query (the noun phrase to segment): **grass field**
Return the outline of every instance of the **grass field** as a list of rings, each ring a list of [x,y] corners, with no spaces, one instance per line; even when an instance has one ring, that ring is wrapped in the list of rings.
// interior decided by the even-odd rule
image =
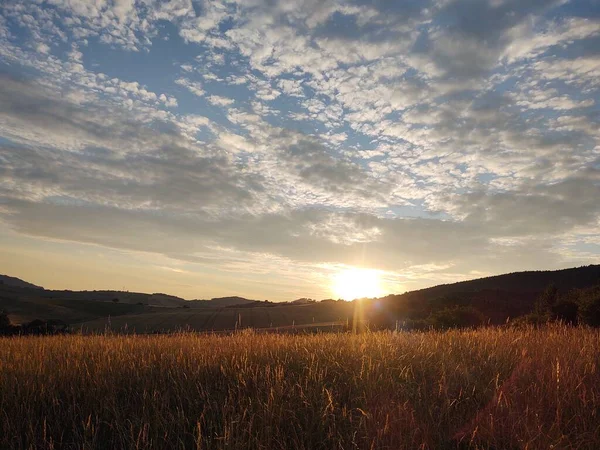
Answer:
[[[196,331],[223,331],[244,328],[271,328],[301,326],[309,326],[317,324],[330,323],[345,324],[352,319],[354,311],[354,305],[346,302],[335,302],[331,304],[319,303],[305,305],[247,308],[224,308],[186,309],[164,308],[154,308],[153,312],[122,315],[108,318],[103,318],[72,325],[75,329],[80,330],[84,333],[101,333],[108,329],[115,332],[124,333],[170,332],[185,329]]]
[[[600,448],[600,333],[590,329],[556,327],[538,330],[490,329],[451,332],[284,335],[243,331],[229,336],[184,334],[153,336],[71,336],[3,338],[0,343],[0,449],[100,448],[313,449],[415,449],[476,448],[497,449]]]

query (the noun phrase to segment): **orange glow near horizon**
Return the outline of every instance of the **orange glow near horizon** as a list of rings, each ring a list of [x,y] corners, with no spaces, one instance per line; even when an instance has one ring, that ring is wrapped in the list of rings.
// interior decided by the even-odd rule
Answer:
[[[349,301],[358,298],[383,296],[385,293],[382,287],[381,277],[379,271],[371,269],[353,268],[345,268],[336,273],[332,278],[331,290],[335,298],[340,298]]]

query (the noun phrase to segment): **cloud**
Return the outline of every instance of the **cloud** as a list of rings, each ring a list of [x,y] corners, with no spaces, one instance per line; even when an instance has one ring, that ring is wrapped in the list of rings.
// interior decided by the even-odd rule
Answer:
[[[567,58],[550,58],[546,60],[537,61],[533,67],[540,77],[547,80],[560,80],[577,86],[586,87],[597,88],[600,82],[598,81],[600,73],[600,56],[593,56],[591,55],[573,59]]]
[[[83,107],[79,104],[65,101],[54,91],[34,82],[29,82],[2,74],[0,92],[0,113],[3,118],[1,128],[4,136],[18,142],[51,146],[67,150],[75,150],[90,146],[106,146],[116,151],[121,151],[126,148],[133,150],[144,148],[149,145],[155,137],[149,128],[140,128],[134,117],[123,108],[105,109],[94,104]],[[139,90],[136,83],[132,88],[125,85],[125,89]],[[138,139],[131,139],[132,135]]]
[[[21,233],[173,255],[180,259],[240,268],[247,262],[231,261],[231,253],[242,252],[248,260],[284,260],[304,269],[322,264],[366,264],[416,277],[420,270],[442,278],[536,266],[536,260],[555,266],[582,258],[576,246],[593,238],[598,218],[600,99],[599,20],[568,2],[551,0],[353,1],[280,0],[188,1],[86,1],[20,2],[8,0],[0,8],[0,124],[1,192],[4,221]]]
[[[588,169],[574,176],[552,185],[535,185],[519,191],[491,194],[483,192],[475,192],[455,198],[461,214],[465,214],[465,222],[473,222],[493,233],[497,233],[505,237],[535,235],[554,235],[570,231],[575,228],[596,223],[600,214],[600,207],[595,199],[600,195],[600,169]]]
[[[211,253],[211,246],[234,247],[246,252],[265,252],[308,263],[366,264],[388,270],[401,270],[433,261],[463,270],[476,262],[482,270],[492,271],[518,261],[531,245],[540,245],[534,254],[558,262],[549,243],[554,235],[591,223],[597,218],[598,173],[591,170],[583,177],[548,187],[541,186],[518,193],[462,195],[451,200],[464,220],[385,218],[368,213],[332,211],[315,207],[306,209],[287,208],[279,212],[268,212],[259,201],[271,188],[266,170],[262,178],[245,171],[241,173],[222,156],[200,156],[195,148],[186,148],[186,139],[172,127],[160,132],[148,129],[143,124],[129,123],[125,131],[131,144],[140,139],[145,143],[121,154],[106,148],[86,148],[76,151],[5,147],[1,153],[4,164],[4,220],[19,232],[57,239],[65,239],[123,248],[156,252],[182,259],[193,259],[196,253]],[[342,195],[368,196],[372,204],[378,194],[385,199],[385,186],[369,185],[358,167],[327,156],[327,152],[313,138],[267,127],[262,129],[278,164],[284,163],[283,176],[294,175],[316,189]],[[51,126],[34,118],[20,102],[40,104],[47,93],[31,84],[12,80],[12,84],[3,83],[14,96],[7,111],[13,116],[23,115],[34,126],[61,133],[59,122],[69,127],[86,117],[89,135],[103,138],[106,145],[113,138],[84,113],[88,110],[50,102],[44,111],[50,117],[59,117]],[[485,252],[498,252],[505,258],[501,265]],[[545,245],[540,234],[548,235]]]
[[[262,190],[258,176],[239,174],[226,155],[214,150],[197,148],[173,123],[155,123],[150,127],[121,110],[98,105],[92,110],[54,98],[43,88],[31,82],[25,82],[4,77],[0,91],[1,104],[0,115],[3,119],[2,133],[26,147],[4,146],[1,150],[4,163],[5,185],[10,186],[9,193],[20,198],[45,202],[47,198],[60,198],[77,203],[107,205],[113,205],[127,209],[173,210],[179,213],[235,209],[251,204],[253,196]]]
[[[279,88],[286,94],[290,96],[297,97],[304,97],[304,93],[302,87],[302,80],[284,79],[280,79],[278,83]]]
[[[299,265],[336,264],[366,266],[399,273],[412,271],[432,261],[457,273],[469,273],[475,265],[481,273],[492,273],[508,269],[518,263],[524,268],[537,268],[542,257],[546,268],[560,265],[560,258],[552,249],[552,241],[535,238],[506,240],[492,239],[480,228],[464,223],[424,219],[386,219],[355,213],[333,213],[315,210],[301,210],[282,215],[241,216],[233,219],[215,221],[193,216],[179,217],[134,210],[129,211],[107,207],[19,202],[5,203],[5,221],[20,233],[56,239],[85,242],[123,249],[146,251],[163,254],[178,260],[211,265],[226,263],[229,254],[219,249],[232,248],[244,255],[269,254],[294,262]]]
[[[109,45],[117,45],[132,51],[138,51],[150,44],[150,40],[157,32],[157,27],[160,21],[180,22],[185,19],[190,20],[195,15],[191,0],[175,0],[167,3],[153,0],[142,8],[132,0],[99,1],[73,0],[56,0],[48,4],[27,4],[28,14],[23,14],[22,6],[19,1],[10,0],[3,5],[3,13],[14,19],[24,28],[29,29],[37,39],[46,40],[57,36],[65,38],[69,35],[83,41],[94,39]]]
[[[212,95],[207,97],[207,100],[212,104],[216,106],[220,106],[223,107],[232,105],[236,101],[233,99],[216,95]]]
[[[324,146],[315,139],[296,133],[292,133],[281,130],[278,135],[271,135],[270,140],[278,150],[277,159],[282,163],[287,164],[287,170],[312,186],[342,197],[348,194],[368,199],[375,204],[383,201],[383,196],[388,187],[367,175],[359,166],[341,158],[336,158],[330,155]]]
[[[179,78],[175,80],[175,83],[184,87],[197,96],[200,97],[204,96],[205,92],[202,87],[202,83],[190,81],[189,79],[183,78]]]

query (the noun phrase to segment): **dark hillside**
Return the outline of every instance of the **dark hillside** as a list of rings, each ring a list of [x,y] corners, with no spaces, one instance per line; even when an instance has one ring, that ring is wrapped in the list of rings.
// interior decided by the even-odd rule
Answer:
[[[39,289],[43,289],[43,288],[34,284],[30,283],[18,278],[5,275],[0,275],[0,285],[2,285],[22,288]]]
[[[209,300],[193,300],[188,302],[188,305],[193,308],[196,307],[229,307],[241,305],[248,305],[253,304],[259,302],[255,300],[252,300],[237,296],[231,296],[225,297],[213,298]]]
[[[441,285],[397,295],[392,295],[370,302],[372,306],[367,310],[368,319],[371,323],[386,327],[397,320],[423,321],[439,310],[456,308],[471,309],[481,313],[485,321],[494,324],[500,324],[507,320],[527,314],[533,310],[536,300],[549,285],[555,286],[562,295],[574,289],[581,289],[600,284],[600,265],[590,265],[581,267],[554,271],[536,271],[518,272],[450,284]]]
[[[61,291],[48,291],[41,289],[21,288],[13,286],[0,285],[0,311],[5,311],[13,323],[19,324],[38,319],[45,320],[60,320],[70,324],[103,317],[153,312],[154,308],[141,304],[110,301],[100,301],[93,299],[87,299],[83,292],[78,295],[68,295],[69,291],[64,291],[67,295],[61,295]]]
[[[290,326],[346,321],[350,309],[356,307],[362,310],[361,319],[374,328],[392,328],[399,324],[408,328],[424,328],[438,323],[444,326],[469,326],[485,323],[498,324],[531,313],[541,293],[550,285],[556,286],[559,296],[567,295],[574,290],[600,285],[600,265],[561,270],[520,272],[433,287],[377,299],[365,299],[359,302],[313,302],[306,299],[295,302],[280,303],[252,300],[236,296],[191,301],[161,293],[151,294],[117,291],[53,291],[40,288],[23,287],[0,284],[0,311],[5,311],[14,323],[24,323],[35,319],[50,320],[61,320],[69,324],[94,323],[94,329],[103,329],[109,316],[115,325],[138,324],[138,330],[166,331],[190,327],[197,330],[228,329],[241,326],[264,327]]]
[[[542,292],[548,285],[553,284],[561,291],[565,291],[576,288],[581,288],[600,283],[600,265],[590,265],[581,267],[550,271],[532,271],[516,272],[495,276],[455,283],[438,285],[430,288],[412,291],[403,295],[414,297],[422,296],[427,298],[444,296],[457,293],[476,292],[487,290],[499,290],[509,292]]]
[[[188,302],[180,297],[159,293],[150,294],[124,291],[82,291],[60,290],[43,290],[37,294],[41,297],[52,299],[66,299],[82,301],[107,302],[115,302],[127,304],[142,304],[151,306],[172,307],[179,307],[184,305]]]

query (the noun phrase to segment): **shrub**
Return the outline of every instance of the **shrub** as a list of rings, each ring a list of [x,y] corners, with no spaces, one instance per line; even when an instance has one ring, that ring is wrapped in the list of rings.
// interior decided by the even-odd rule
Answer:
[[[595,327],[600,327],[600,286],[586,291],[580,296],[579,318],[582,323]]]
[[[474,327],[481,326],[485,321],[485,316],[473,307],[468,307],[459,306],[455,307],[442,309],[431,314],[427,321],[435,328],[440,328],[444,329],[451,328]]]
[[[557,288],[554,284],[550,284],[541,295],[539,299],[540,303],[546,307],[546,308],[550,308],[556,304],[559,300],[559,293]]]
[[[44,320],[36,319],[28,323],[24,324],[20,327],[20,333],[26,335],[43,335],[66,334],[70,333],[70,329],[68,325],[64,322],[60,320],[54,319],[46,321]]]
[[[555,304],[551,308],[551,318],[554,320],[558,320],[571,325],[576,325],[578,322],[578,314],[579,306],[576,302],[569,300],[562,300]]]

